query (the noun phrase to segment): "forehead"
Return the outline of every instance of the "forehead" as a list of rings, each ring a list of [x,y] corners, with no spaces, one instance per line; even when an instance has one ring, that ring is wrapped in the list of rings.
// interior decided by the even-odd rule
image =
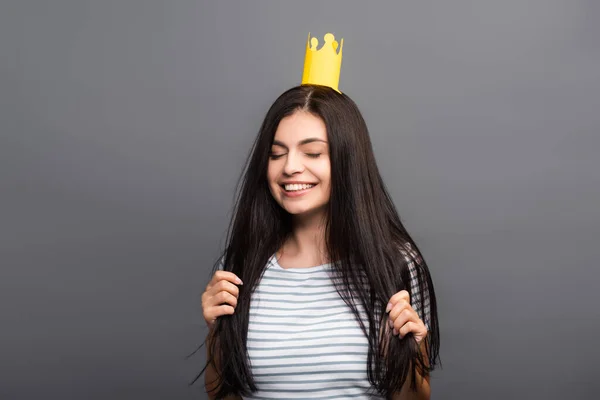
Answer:
[[[275,134],[274,140],[291,144],[295,143],[307,138],[316,138],[327,142],[327,133],[325,125],[322,119],[308,112],[299,111],[282,119],[279,124]]]

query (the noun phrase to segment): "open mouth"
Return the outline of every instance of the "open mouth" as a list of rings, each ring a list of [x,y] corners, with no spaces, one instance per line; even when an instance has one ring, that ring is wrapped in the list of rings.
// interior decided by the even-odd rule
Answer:
[[[299,194],[307,191],[311,189],[317,185],[315,184],[283,184],[285,185],[280,185],[284,191],[285,193],[292,194]]]

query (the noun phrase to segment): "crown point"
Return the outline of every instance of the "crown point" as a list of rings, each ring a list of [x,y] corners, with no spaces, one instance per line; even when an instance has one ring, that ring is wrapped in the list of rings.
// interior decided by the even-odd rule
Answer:
[[[310,46],[311,50],[312,50],[316,51],[318,46],[318,39],[316,37],[312,37],[310,41]]]

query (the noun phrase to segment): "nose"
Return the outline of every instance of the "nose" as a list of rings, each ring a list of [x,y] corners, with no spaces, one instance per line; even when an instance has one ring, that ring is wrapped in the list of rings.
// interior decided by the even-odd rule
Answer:
[[[303,172],[304,167],[301,161],[300,157],[291,151],[289,151],[286,160],[283,171],[285,175],[289,175],[290,176],[299,173]]]

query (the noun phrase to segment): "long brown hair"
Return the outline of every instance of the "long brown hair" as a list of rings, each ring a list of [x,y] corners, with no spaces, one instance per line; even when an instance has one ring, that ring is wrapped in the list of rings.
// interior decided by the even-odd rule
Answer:
[[[439,334],[436,301],[432,280],[427,265],[418,248],[402,224],[378,170],[365,121],[355,103],[347,96],[327,87],[312,85],[301,85],[288,90],[277,99],[267,113],[249,155],[236,199],[234,213],[228,230],[226,247],[220,259],[221,267],[236,274],[243,280],[235,313],[218,319],[213,331],[217,339],[210,342],[210,353],[220,360],[220,380],[216,397],[221,398],[229,394],[249,395],[258,389],[249,366],[246,348],[251,295],[263,273],[268,260],[282,245],[292,232],[291,216],[276,203],[269,190],[266,176],[269,154],[276,130],[281,120],[299,110],[310,112],[324,121],[327,130],[331,164],[331,195],[327,213],[326,246],[335,271],[343,276],[343,281],[336,285],[338,292],[351,308],[368,339],[369,346],[367,372],[371,384],[384,396],[400,391],[411,371],[413,379],[410,386],[416,388],[415,371],[426,374],[439,363]],[[402,339],[390,340],[390,330],[377,328],[386,325],[387,314],[383,311],[390,297],[402,289],[411,292],[409,262],[415,263],[420,296],[410,299],[430,308],[429,333],[426,339],[428,367],[411,333]],[[366,325],[360,317],[356,305],[360,303],[366,312]],[[215,360],[209,358],[207,365]]]

